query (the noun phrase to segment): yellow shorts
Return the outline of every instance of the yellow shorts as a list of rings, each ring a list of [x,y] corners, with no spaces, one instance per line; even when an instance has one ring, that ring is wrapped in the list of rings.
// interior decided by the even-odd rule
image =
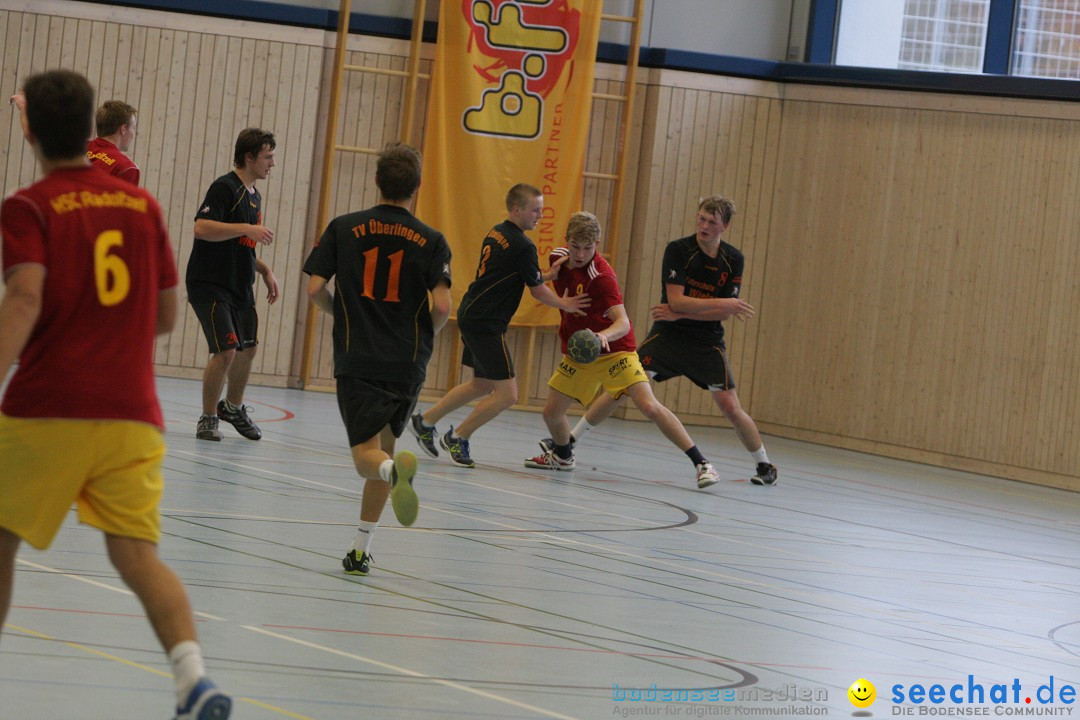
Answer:
[[[37,548],[44,549],[50,545],[72,504],[76,504],[80,521],[113,535],[146,540],[156,544],[161,536],[158,506],[163,490],[162,463],[165,453],[164,439],[159,428],[141,422],[109,420],[35,419],[14,418],[0,415],[0,527],[6,528]]]
[[[564,354],[548,383],[549,387],[577,400],[587,406],[602,387],[614,398],[620,398],[630,386],[642,382],[648,382],[648,378],[635,351],[603,355],[590,364],[579,364]]]

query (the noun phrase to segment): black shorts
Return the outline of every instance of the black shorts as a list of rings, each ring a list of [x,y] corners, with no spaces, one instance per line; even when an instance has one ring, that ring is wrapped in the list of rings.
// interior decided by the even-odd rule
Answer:
[[[207,303],[190,303],[200,322],[211,352],[216,354],[233,348],[241,351],[257,346],[258,317],[254,306],[238,307],[221,300]]]
[[[347,433],[350,447],[358,445],[379,434],[388,425],[396,438],[401,436],[416,404],[422,384],[404,383],[342,376],[336,378],[336,391],[339,408]]]
[[[474,368],[474,377],[492,380],[503,380],[515,377],[513,361],[505,340],[505,333],[474,332],[459,327],[464,347],[462,354],[462,364]]]
[[[726,355],[725,345],[722,340],[702,342],[682,334],[659,329],[654,325],[638,348],[638,353],[642,366],[655,381],[660,382],[676,377],[683,376],[702,389],[717,391],[735,389],[735,382]]]

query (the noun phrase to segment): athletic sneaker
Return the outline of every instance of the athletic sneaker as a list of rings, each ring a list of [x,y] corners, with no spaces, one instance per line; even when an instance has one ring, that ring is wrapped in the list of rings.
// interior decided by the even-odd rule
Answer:
[[[262,436],[261,431],[248,414],[248,410],[254,410],[250,407],[240,406],[229,409],[230,407],[225,400],[220,400],[217,406],[217,413],[220,418],[233,425],[236,430],[244,437],[251,440],[259,440]]]
[[[372,557],[365,552],[360,553],[357,557],[357,552],[354,548],[347,553],[342,562],[343,567],[346,574],[364,576],[369,574]]]
[[[391,472],[391,482],[390,499],[393,510],[400,524],[407,527],[413,525],[417,517],[418,511],[418,498],[412,484],[417,468],[417,458],[411,451],[403,450],[396,453],[393,460],[393,468]]]
[[[435,425],[426,425],[423,421],[421,413],[418,413],[413,415],[408,426],[409,430],[417,439],[418,443],[425,453],[431,457],[437,458],[439,454],[435,444],[435,439],[437,431]]]
[[[751,478],[751,482],[756,485],[772,485],[776,484],[778,477],[777,470],[775,466],[769,463],[758,463],[756,474]]]
[[[443,449],[448,452],[452,461],[456,464],[465,467],[472,468],[476,466],[470,455],[470,449],[468,440],[461,438],[452,437],[453,425],[450,430],[440,438],[440,443]]]
[[[199,420],[197,426],[196,438],[206,440],[221,441],[223,437],[223,433],[219,430],[219,419],[216,415],[212,416],[203,414]]]
[[[553,440],[550,436],[539,441],[539,445],[544,453],[553,452],[555,445]],[[572,452],[576,446],[576,440],[571,432],[569,444]]]
[[[717,483],[719,479],[717,472],[710,463],[707,461],[696,466],[697,474],[697,484],[699,489],[703,489]]]
[[[178,706],[175,720],[226,720],[230,715],[232,704],[231,698],[220,691],[213,682],[203,676],[189,693],[187,700],[183,706]]]
[[[531,458],[527,458],[524,462],[525,467],[549,470],[566,471],[572,471],[575,467],[575,459],[573,455],[568,459],[563,459],[556,455],[553,450]]]

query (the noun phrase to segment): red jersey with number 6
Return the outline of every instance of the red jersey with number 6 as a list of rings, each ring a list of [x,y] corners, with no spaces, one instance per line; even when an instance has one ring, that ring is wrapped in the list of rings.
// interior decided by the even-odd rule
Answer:
[[[90,167],[55,170],[42,180],[5,198],[0,209],[0,231],[3,241],[3,268],[5,280],[19,265],[38,264],[46,268],[41,312],[6,392],[0,410],[11,417],[135,420],[165,426],[154,386],[153,355],[159,292],[177,285],[176,266],[158,203],[145,191]]]

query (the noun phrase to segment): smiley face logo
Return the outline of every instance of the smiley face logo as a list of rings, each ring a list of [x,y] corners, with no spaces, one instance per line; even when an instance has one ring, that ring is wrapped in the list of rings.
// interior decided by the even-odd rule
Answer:
[[[876,690],[873,684],[861,677],[848,688],[848,697],[853,706],[860,708],[866,708],[873,704],[876,698]]]

